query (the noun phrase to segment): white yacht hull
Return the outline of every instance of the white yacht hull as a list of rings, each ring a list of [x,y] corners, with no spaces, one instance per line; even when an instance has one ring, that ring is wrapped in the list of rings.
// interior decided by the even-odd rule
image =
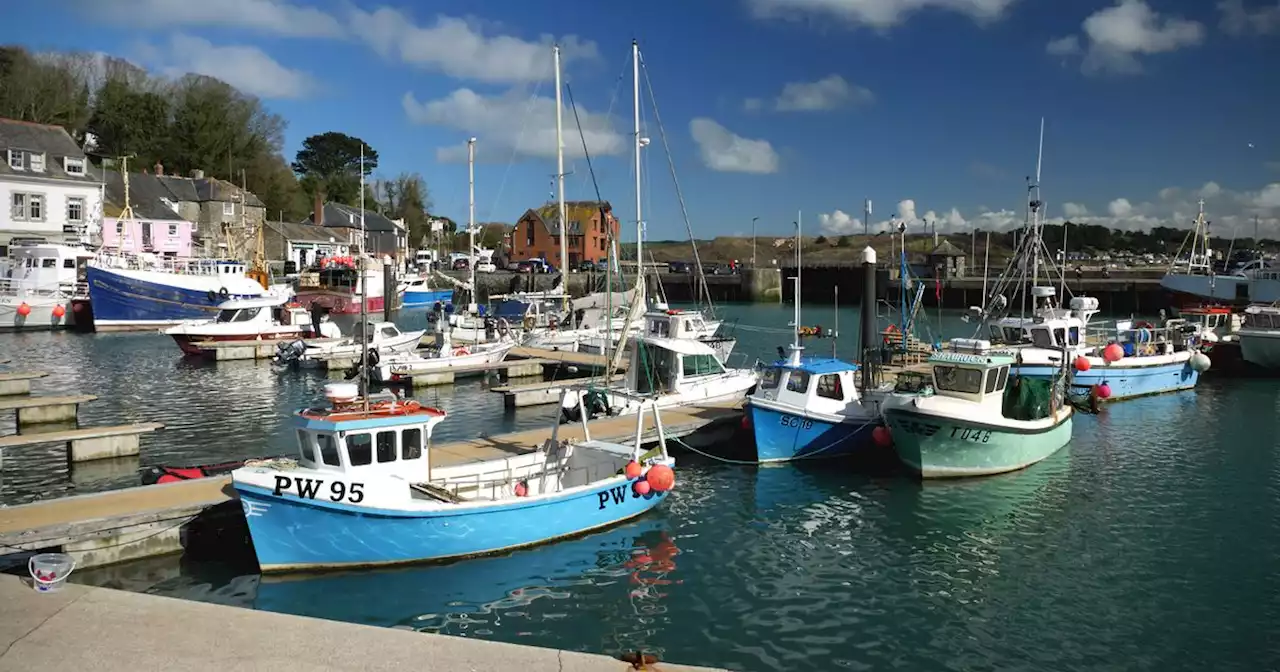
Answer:
[[[1267,369],[1280,370],[1280,330],[1250,329],[1241,329],[1238,334],[1241,356],[1245,361],[1256,366]]]

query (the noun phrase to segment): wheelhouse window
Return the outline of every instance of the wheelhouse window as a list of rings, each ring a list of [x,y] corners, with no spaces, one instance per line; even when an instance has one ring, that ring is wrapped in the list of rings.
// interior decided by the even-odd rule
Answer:
[[[339,451],[335,440],[331,434],[320,433],[315,435],[321,458],[324,465],[337,467],[341,465]]]
[[[381,328],[381,335],[385,338],[393,338],[399,336],[400,333],[395,326],[391,326]]]
[[[1009,327],[1005,327],[1005,341],[1012,344],[1020,343],[1022,340],[1022,336],[1019,328]]]
[[[790,374],[789,378],[787,382],[786,389],[791,392],[803,393],[808,391],[810,376],[809,372],[793,370]]]
[[[682,355],[683,373],[684,377],[692,377],[719,374],[723,372],[723,368],[714,355]]]
[[[415,460],[421,458],[422,454],[422,431],[420,428],[402,429],[401,436],[401,460]]]
[[[348,434],[346,438],[347,451],[349,459],[350,466],[366,466],[372,463],[373,455],[373,446],[372,435],[365,433],[360,433],[356,434]]]
[[[221,323],[251,321],[261,310],[260,306],[251,308],[239,309],[227,309],[219,311],[216,322]]]
[[[1061,328],[1056,328],[1053,330],[1054,346],[1059,346],[1065,343],[1065,329]]]
[[[316,464],[315,446],[311,434],[303,430],[298,430],[297,433],[301,459]]]
[[[396,445],[396,432],[392,430],[378,432],[376,436],[376,457],[378,463],[394,462],[397,458]]]
[[[816,389],[816,394],[821,397],[843,401],[844,399],[844,391],[838,374],[827,374],[819,377]]]
[[[654,336],[661,337],[670,337],[670,324],[666,320],[662,320],[651,320],[649,333]]]
[[[952,366],[946,366],[934,365],[933,372],[936,386],[938,390],[967,394],[979,394],[983,388],[983,370],[963,368]]]
[[[782,373],[782,369],[776,367],[772,367],[765,370],[760,383],[760,388],[767,390],[776,389],[779,385]]]
[[[1074,346],[1080,344],[1080,328],[1076,326],[1069,327],[1068,336],[1068,345]]]
[[[1049,330],[1046,328],[1037,328],[1031,330],[1032,344],[1038,348],[1053,348],[1054,346]]]

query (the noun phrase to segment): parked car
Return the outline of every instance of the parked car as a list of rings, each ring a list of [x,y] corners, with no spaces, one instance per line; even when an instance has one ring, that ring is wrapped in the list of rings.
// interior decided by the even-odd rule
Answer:
[[[476,273],[493,273],[497,271],[497,267],[492,261],[479,261],[476,265]]]
[[[464,271],[469,269],[469,260],[465,258],[459,258],[454,260],[452,267],[453,270],[462,270]]]
[[[691,272],[691,266],[689,263],[680,261],[673,261],[668,263],[668,272],[673,273],[686,274]]]

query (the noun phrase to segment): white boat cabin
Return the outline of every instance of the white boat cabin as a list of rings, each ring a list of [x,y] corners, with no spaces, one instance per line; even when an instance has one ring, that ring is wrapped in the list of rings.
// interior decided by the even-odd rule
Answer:
[[[272,323],[284,325],[299,324],[305,325],[310,323],[310,314],[306,309],[295,305],[286,305],[288,298],[268,295],[260,297],[228,300],[218,305],[218,312],[213,321],[217,323]]]
[[[726,370],[718,358],[715,350],[706,344],[696,340],[651,336],[632,338],[630,350],[630,362],[626,374],[627,389],[641,395],[653,393],[679,393],[685,385],[725,374]]]
[[[648,311],[645,315],[645,322],[644,335],[652,337],[678,339],[699,339],[708,328],[700,311],[690,311],[675,309],[659,308]]]
[[[895,387],[895,392],[944,397],[972,403],[993,405],[998,410],[1002,404],[1011,366],[1015,363],[1014,358],[1006,354],[990,352],[992,343],[985,340],[952,338],[950,350],[936,353],[927,361],[927,370],[908,371],[900,375]]]
[[[3,293],[30,295],[72,295],[85,271],[86,263],[94,257],[94,253],[86,249],[60,244],[37,243],[11,246],[8,258],[0,259],[0,267],[3,271]]]
[[[1076,347],[1085,341],[1084,333],[1092,317],[1098,313],[1099,301],[1094,297],[1081,296],[1072,298],[1067,309],[1060,308],[1053,303],[1054,288],[1050,287],[1033,287],[1036,305],[1032,318],[1007,317],[988,322],[990,342],[1007,345],[1031,344],[1035,347],[1047,348]]]

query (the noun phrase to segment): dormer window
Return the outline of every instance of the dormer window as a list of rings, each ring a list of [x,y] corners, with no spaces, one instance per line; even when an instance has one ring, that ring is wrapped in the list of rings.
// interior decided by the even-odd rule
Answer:
[[[28,153],[30,170],[34,172],[45,172],[45,155],[42,153]]]
[[[160,200],[164,205],[168,207],[176,213],[180,210],[177,203],[170,200],[162,197]]]
[[[85,173],[85,160],[80,158],[66,157],[64,160],[64,169],[67,174],[72,175],[83,176]]]
[[[14,150],[10,149],[8,152],[8,162],[11,169],[16,170],[25,170],[25,153],[19,150]]]

